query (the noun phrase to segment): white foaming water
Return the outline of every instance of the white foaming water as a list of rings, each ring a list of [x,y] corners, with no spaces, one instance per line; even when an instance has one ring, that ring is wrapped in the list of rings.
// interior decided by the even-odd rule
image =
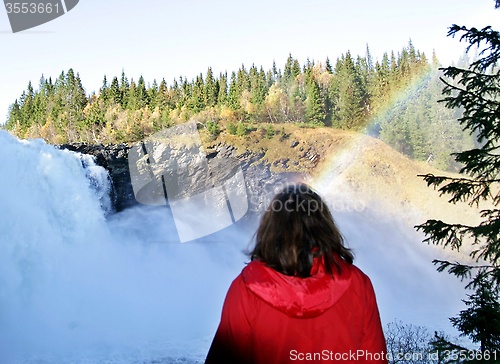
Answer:
[[[249,221],[250,228],[242,222],[209,237],[192,243],[179,244],[172,217],[166,208],[135,207],[109,216],[108,178],[105,170],[95,165],[90,157],[56,149],[40,141],[21,142],[4,132],[0,134],[0,363],[139,363],[202,362],[218,323],[223,299],[230,283],[249,259],[241,251],[248,247],[256,221]],[[357,256],[357,264],[371,277],[376,290],[383,322],[391,322],[394,318],[435,329],[447,329],[447,317],[457,313],[463,291],[456,281],[436,272],[430,262],[432,258],[414,232],[399,226],[397,222],[373,220],[365,213],[337,212],[335,218]]]
[[[0,132],[0,363],[34,362],[38,363],[109,362],[126,363],[184,357],[191,361],[203,358],[218,321],[223,298],[232,278],[241,270],[245,259],[240,250],[248,245],[248,239],[234,240],[235,228],[225,231],[226,244],[216,237],[215,241],[182,245],[170,242],[177,239],[175,230],[166,209],[136,208],[106,218],[109,200],[105,192],[109,187],[106,171],[93,163],[89,157],[56,149],[40,140],[21,142],[4,132]]]

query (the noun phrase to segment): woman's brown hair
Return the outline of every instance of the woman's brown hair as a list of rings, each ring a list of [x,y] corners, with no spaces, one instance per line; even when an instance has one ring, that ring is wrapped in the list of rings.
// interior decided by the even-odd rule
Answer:
[[[250,254],[252,260],[258,259],[277,271],[286,275],[302,277],[309,277],[313,263],[314,257],[323,257],[326,272],[332,275],[334,266],[340,275],[341,269],[337,259],[342,259],[352,264],[354,258],[352,252],[344,246],[344,241],[334,221],[330,211],[319,195],[306,184],[301,183],[289,185],[276,195],[263,216],[260,224],[256,233],[256,244]]]

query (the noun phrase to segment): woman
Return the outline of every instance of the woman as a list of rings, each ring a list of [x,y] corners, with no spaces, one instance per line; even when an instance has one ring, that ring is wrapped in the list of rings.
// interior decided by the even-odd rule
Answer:
[[[374,292],[369,278],[353,265],[353,253],[343,245],[343,239],[326,204],[310,187],[304,184],[295,184],[287,187],[276,195],[265,213],[256,234],[256,244],[251,254],[251,261],[233,282],[225,299],[221,321],[206,359],[206,363],[258,363],[267,364],[300,362],[313,363],[341,362],[372,363],[386,363],[386,348]]]

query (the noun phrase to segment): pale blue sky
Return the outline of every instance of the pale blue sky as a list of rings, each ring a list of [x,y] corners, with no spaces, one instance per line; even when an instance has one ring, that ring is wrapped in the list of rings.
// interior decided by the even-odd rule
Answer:
[[[248,2],[197,0],[171,1],[135,0],[80,0],[79,4],[69,13],[51,22],[21,33],[12,34],[5,9],[0,9],[0,122],[4,121],[8,106],[23,93],[30,79],[37,88],[41,74],[55,78],[62,71],[71,68],[78,72],[88,93],[99,88],[105,73],[110,79],[124,69],[129,77],[136,79],[142,74],[147,82],[164,78],[170,83],[181,75],[191,78],[211,66],[215,72],[237,70],[243,62],[247,68],[253,63],[268,69],[274,60],[282,69],[289,52],[303,64],[308,56],[311,60],[324,61],[328,55],[332,61],[348,50],[353,54],[364,55],[367,42],[375,59],[380,59],[384,51],[401,50],[411,38],[416,48],[425,52],[429,57],[435,48],[441,63],[446,64],[458,58],[464,48],[457,41],[446,37],[447,28],[453,23],[479,27],[489,24],[500,30],[500,11],[494,10],[494,0],[431,0],[409,1],[396,0],[364,1],[311,0],[307,1],[259,0]]]

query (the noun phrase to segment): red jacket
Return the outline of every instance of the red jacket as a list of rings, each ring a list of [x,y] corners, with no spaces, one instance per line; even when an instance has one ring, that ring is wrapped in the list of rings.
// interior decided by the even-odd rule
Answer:
[[[387,363],[385,342],[373,288],[369,278],[356,267],[341,260],[342,274],[334,274],[334,278],[325,273],[322,264],[316,259],[309,278],[300,278],[281,274],[259,261],[252,261],[232,283],[225,300],[220,323],[205,363],[257,363],[262,364],[343,362],[348,363]]]

